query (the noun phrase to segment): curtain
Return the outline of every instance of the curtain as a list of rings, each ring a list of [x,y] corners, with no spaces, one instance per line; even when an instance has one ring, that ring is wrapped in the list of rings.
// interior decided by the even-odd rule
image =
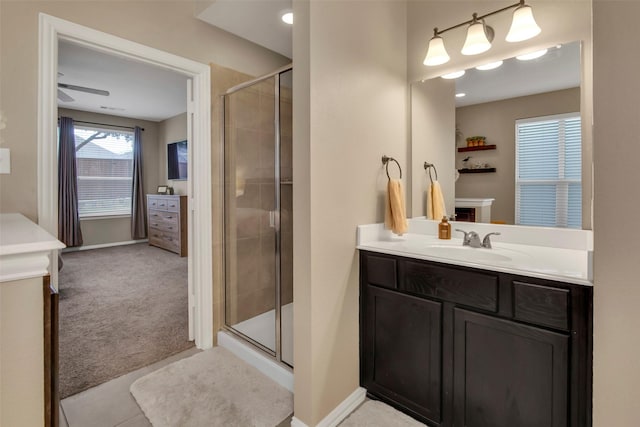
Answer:
[[[136,125],[134,132],[133,163],[132,188],[132,200],[131,223],[131,235],[133,239],[142,239],[147,237],[145,201],[143,186],[142,142],[142,129]]]
[[[77,173],[76,166],[76,152],[73,119],[66,117],[61,117],[59,129],[58,172],[58,239],[64,243],[67,247],[81,246],[83,242],[78,209]]]

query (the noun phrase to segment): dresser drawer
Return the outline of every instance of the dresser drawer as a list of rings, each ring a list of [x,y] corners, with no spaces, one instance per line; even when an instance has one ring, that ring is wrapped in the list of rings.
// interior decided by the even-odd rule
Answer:
[[[496,312],[498,307],[498,275],[435,266],[435,265],[410,261],[405,261],[403,264],[400,285],[400,289],[416,294],[456,303],[489,311]]]
[[[159,212],[159,215],[165,223],[178,224],[178,220],[179,216],[177,213],[173,212]]]
[[[177,233],[165,232],[158,230],[151,230],[149,237],[149,242],[151,245],[161,247],[175,252],[179,251],[180,247],[180,242],[179,237]]]
[[[180,205],[179,200],[175,199],[167,199],[166,201],[165,199],[166,205],[166,210],[170,212],[179,212],[180,210]]]
[[[158,206],[159,198],[155,197],[148,197],[148,209],[158,209]]]
[[[569,307],[570,291],[567,289],[555,288],[534,284],[517,281],[513,281],[514,309],[514,318],[519,320],[560,329],[568,330],[570,326],[569,323]]]

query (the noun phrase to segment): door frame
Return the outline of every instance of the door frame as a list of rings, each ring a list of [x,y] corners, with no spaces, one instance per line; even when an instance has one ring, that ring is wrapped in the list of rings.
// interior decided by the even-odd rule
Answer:
[[[185,75],[192,83],[188,95],[188,131],[191,136],[189,158],[191,176],[188,187],[189,223],[188,231],[189,275],[189,318],[193,328],[193,336],[197,349],[212,348],[213,341],[212,239],[211,178],[211,100],[210,66],[200,63],[49,15],[41,13],[39,19],[38,114],[37,120],[38,174],[37,185],[38,223],[54,236],[58,236],[57,172],[58,168],[56,140],[57,120],[57,84],[58,40],[65,40],[113,55],[124,57],[156,66]],[[51,277],[53,285],[57,290],[57,252],[51,254]]]

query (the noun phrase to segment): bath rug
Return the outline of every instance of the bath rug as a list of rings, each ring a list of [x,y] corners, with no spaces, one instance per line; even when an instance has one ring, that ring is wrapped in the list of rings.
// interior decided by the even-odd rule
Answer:
[[[425,424],[419,422],[414,419],[379,401],[367,400],[344,420],[339,427],[387,427],[391,426],[396,427],[425,427]]]
[[[293,412],[293,394],[222,347],[216,347],[185,359],[177,361],[139,379],[131,385],[130,390],[138,404],[154,427],[275,427]]]

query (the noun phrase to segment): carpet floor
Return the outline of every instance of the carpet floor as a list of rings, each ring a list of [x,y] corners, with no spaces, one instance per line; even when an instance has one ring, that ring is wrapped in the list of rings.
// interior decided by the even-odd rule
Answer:
[[[421,423],[416,420],[381,402],[372,400],[367,400],[346,418],[338,427],[387,427],[391,426],[398,427],[425,427],[425,424]]]
[[[182,258],[173,253],[143,243],[123,246],[66,253],[62,255],[64,265],[59,275],[60,302],[59,307],[59,359],[60,397],[64,398],[163,359],[193,346],[193,342],[188,341],[187,258]]]
[[[293,411],[293,394],[224,348],[216,347],[190,357],[177,361],[135,381],[130,388],[132,394],[154,427],[274,427],[280,425]]]

